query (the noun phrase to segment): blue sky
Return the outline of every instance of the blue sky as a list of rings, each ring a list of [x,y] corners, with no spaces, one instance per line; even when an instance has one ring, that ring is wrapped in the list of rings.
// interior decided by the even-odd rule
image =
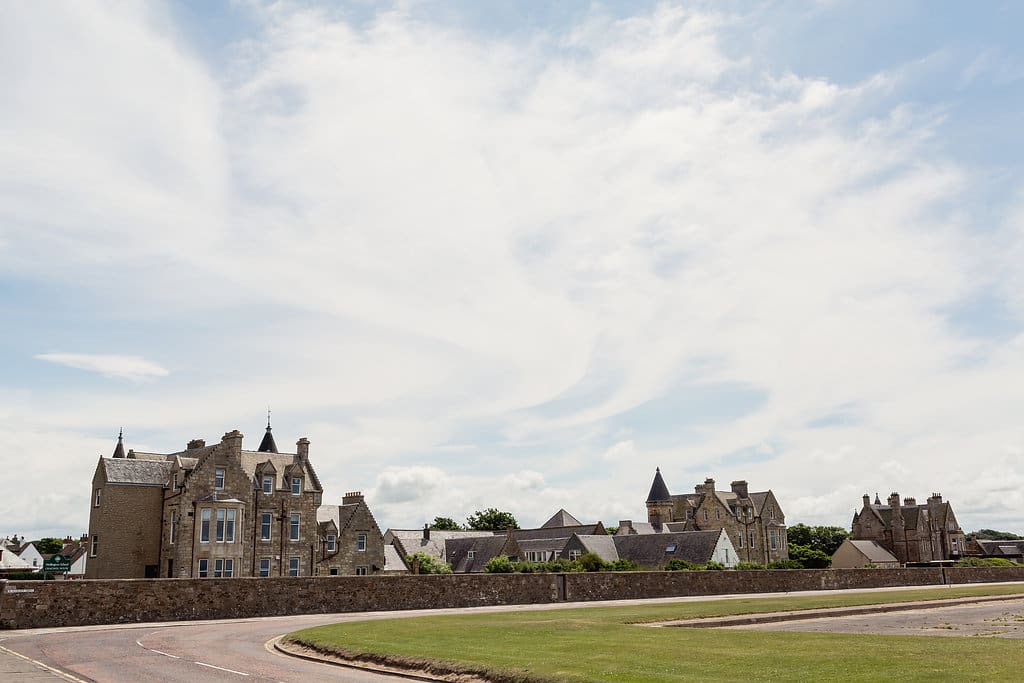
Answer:
[[[270,405],[280,447],[307,435],[329,501],[363,489],[383,526],[416,527],[438,515],[462,518],[484,506],[511,509],[525,525],[541,522],[561,506],[585,519],[638,519],[656,465],[676,493],[709,477],[776,491],[790,522],[847,525],[862,493],[946,494],[964,527],[1024,531],[1024,434],[1019,417],[1024,400],[1024,127],[1024,53],[1016,34],[1024,16],[1020,3],[926,3],[256,2],[14,4],[0,29],[0,435],[0,464],[18,476],[0,498],[0,533],[62,535],[86,530],[91,473],[123,425],[129,448],[168,452],[239,427],[255,448]]]

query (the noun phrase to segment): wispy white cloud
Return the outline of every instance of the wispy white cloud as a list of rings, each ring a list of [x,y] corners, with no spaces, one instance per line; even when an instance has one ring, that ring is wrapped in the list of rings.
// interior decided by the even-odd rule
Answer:
[[[157,364],[137,356],[95,354],[47,353],[33,356],[37,359],[86,371],[99,373],[111,377],[133,380],[141,380],[167,376],[170,371]]]

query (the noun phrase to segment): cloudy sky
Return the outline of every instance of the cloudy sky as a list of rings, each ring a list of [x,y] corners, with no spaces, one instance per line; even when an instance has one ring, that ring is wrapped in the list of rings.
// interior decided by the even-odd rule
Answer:
[[[484,506],[504,508],[532,526],[562,507],[584,520],[645,519],[644,500],[657,465],[676,494],[709,477],[776,491],[790,523],[847,525],[862,493],[945,494],[966,530],[987,526],[1024,532],[1024,86],[1021,3],[846,2],[372,2],[42,2],[14,0],[0,23],[0,284],[0,534],[59,535],[86,531],[91,475],[122,426],[130,449],[170,452],[238,427],[256,448],[269,405],[282,451],[306,435],[329,502],[362,489],[383,527],[418,527],[438,514],[459,519]]]

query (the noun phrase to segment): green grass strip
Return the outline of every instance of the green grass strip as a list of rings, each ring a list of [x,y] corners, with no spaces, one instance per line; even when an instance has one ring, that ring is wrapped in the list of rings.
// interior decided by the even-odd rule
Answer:
[[[289,635],[288,640],[351,658],[419,665],[441,671],[480,673],[499,681],[645,682],[769,680],[782,681],[842,680],[847,681],[1016,680],[1024,668],[1024,649],[1020,640],[1001,638],[861,635],[676,628],[641,628],[633,624],[703,617],[1022,593],[1021,585],[1000,586],[959,586],[939,589],[735,599],[699,602],[430,616],[344,623],[302,630]]]

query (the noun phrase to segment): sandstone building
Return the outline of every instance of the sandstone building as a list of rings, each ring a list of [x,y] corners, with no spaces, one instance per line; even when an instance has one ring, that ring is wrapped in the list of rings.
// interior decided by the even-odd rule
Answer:
[[[772,491],[750,492],[746,481],[732,481],[730,492],[715,490],[715,480],[710,478],[695,486],[694,493],[671,495],[658,467],[647,499],[648,521],[647,525],[635,524],[628,520],[621,521],[618,535],[690,531],[725,530],[740,561],[764,564],[789,559],[784,513]]]
[[[877,494],[873,503],[868,495],[864,494],[862,509],[854,514],[852,528],[852,540],[874,540],[896,557],[901,564],[957,559],[966,553],[966,542],[964,533],[958,524],[949,503],[943,501],[941,494],[933,493],[924,504],[917,504],[915,498],[907,497],[901,503],[899,494],[894,492],[889,497],[885,505],[880,501]]]
[[[301,437],[293,454],[279,453],[268,421],[265,435],[257,451],[242,449],[243,434],[236,430],[226,433],[218,444],[208,446],[200,438],[189,442],[184,450],[169,454],[125,451],[121,434],[111,458],[99,457],[90,493],[89,554],[85,578],[227,578],[247,576],[308,576],[318,574],[367,574],[383,572],[384,557],[381,533],[359,492],[346,494],[341,506],[321,506],[323,490],[309,458],[309,440]]]

